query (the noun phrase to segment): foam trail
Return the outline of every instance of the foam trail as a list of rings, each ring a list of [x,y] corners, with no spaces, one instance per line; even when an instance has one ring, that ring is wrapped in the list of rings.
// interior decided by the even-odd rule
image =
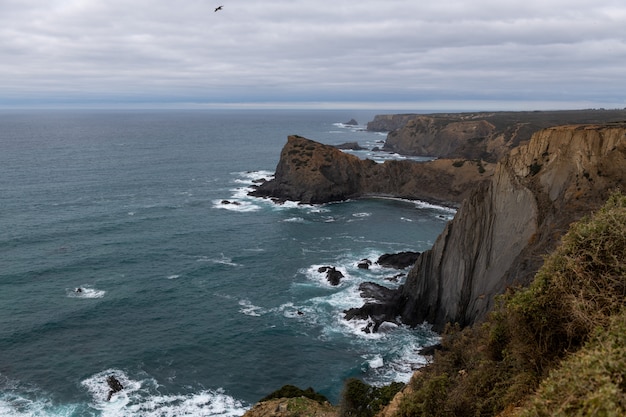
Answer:
[[[186,394],[160,394],[158,382],[148,377],[142,380],[134,380],[120,370],[110,369],[96,374],[83,381],[82,385],[89,393],[92,399],[89,405],[92,409],[99,411],[103,417],[115,417],[132,416],[155,417],[203,416],[237,417],[243,415],[248,408],[241,402],[226,394],[221,390],[201,390],[197,392]],[[112,375],[125,387],[119,392],[112,395],[111,400],[107,401],[110,389],[105,379]]]
[[[67,297],[71,298],[92,299],[103,298],[107,291],[95,289],[88,286],[81,286],[73,289],[66,289],[66,293]]]

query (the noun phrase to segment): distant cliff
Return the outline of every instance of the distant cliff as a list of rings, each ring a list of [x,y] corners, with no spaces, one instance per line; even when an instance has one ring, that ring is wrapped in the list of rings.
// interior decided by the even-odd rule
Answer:
[[[280,201],[289,200],[312,204],[372,196],[386,196],[420,200],[456,206],[479,184],[487,182],[494,169],[494,164],[457,160],[437,160],[429,162],[399,161],[389,161],[379,164],[371,160],[362,160],[355,156],[343,152],[335,147],[323,144],[298,136],[290,136],[282,151],[273,179],[262,184],[250,194],[257,196],[273,198]]]
[[[419,115],[416,114],[388,114],[384,115],[376,115],[373,120],[367,123],[367,130],[375,132],[389,132],[397,130],[405,126],[408,121]]]
[[[527,284],[542,262],[542,256],[554,248],[556,241],[572,222],[600,206],[607,198],[611,190],[626,188],[626,122],[606,125],[580,125],[549,128],[534,134],[529,143],[513,150],[497,166],[490,183],[475,190],[464,202],[453,220],[448,224],[431,249],[420,256],[409,274],[401,291],[402,301],[397,311],[406,323],[417,324],[427,320],[440,331],[446,323],[453,322],[468,325],[483,317],[492,307],[495,295],[503,292],[508,285]]]
[[[424,155],[447,158],[481,159],[495,163],[511,149],[529,140],[532,134],[544,128],[567,124],[602,123],[622,121],[626,120],[626,110],[573,110],[567,111],[498,112],[460,113],[418,115],[414,114],[388,115],[378,115],[372,122],[368,123],[368,130],[379,131],[389,131],[384,147],[385,150],[407,155]]]

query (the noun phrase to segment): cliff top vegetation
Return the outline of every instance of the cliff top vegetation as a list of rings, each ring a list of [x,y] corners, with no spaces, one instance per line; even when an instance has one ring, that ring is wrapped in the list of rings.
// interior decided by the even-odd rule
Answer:
[[[449,327],[431,365],[415,375],[411,383],[412,393],[405,395],[396,417],[431,416],[482,416],[589,415],[626,416],[626,359],[624,339],[626,322],[626,196],[616,192],[598,212],[573,224],[555,251],[549,256],[529,287],[511,290],[499,299],[499,304],[483,324],[464,329]]]

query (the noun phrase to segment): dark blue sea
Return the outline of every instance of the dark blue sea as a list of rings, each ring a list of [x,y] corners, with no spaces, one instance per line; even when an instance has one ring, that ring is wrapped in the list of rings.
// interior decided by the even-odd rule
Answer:
[[[366,322],[345,322],[341,311],[362,304],[357,285],[371,280],[394,288],[403,282],[388,280],[400,272],[382,268],[359,269],[356,264],[364,258],[374,261],[383,253],[428,249],[454,212],[418,202],[387,199],[370,199],[316,206],[282,205],[246,196],[255,180],[272,176],[288,134],[296,134],[328,144],[356,141],[368,148],[379,146],[386,136],[363,130],[376,112],[352,111],[0,111],[0,416],[239,416],[256,401],[285,384],[312,387],[337,403],[344,379],[355,376],[373,384],[407,381],[414,369],[425,363],[417,349],[437,339],[426,326],[416,329],[386,324],[377,335],[361,332]],[[318,270],[319,266],[335,266],[346,275],[338,287],[332,287]],[[114,375],[125,388],[108,400],[107,377]],[[358,156],[382,160],[401,156],[360,150]],[[360,126],[342,124],[354,117]]]

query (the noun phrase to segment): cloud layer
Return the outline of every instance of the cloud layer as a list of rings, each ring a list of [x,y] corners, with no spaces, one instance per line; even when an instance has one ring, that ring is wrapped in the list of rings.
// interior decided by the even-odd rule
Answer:
[[[176,2],[161,0],[108,1],[84,0],[1,0],[0,5],[0,106],[89,105],[185,106],[238,103],[322,103],[333,105],[361,103],[433,107],[440,106],[576,107],[580,106],[625,107],[626,101],[626,5],[622,0],[575,0],[475,1],[445,0],[422,2],[411,0],[315,0],[181,0]],[[224,10],[213,12],[221,4]]]

